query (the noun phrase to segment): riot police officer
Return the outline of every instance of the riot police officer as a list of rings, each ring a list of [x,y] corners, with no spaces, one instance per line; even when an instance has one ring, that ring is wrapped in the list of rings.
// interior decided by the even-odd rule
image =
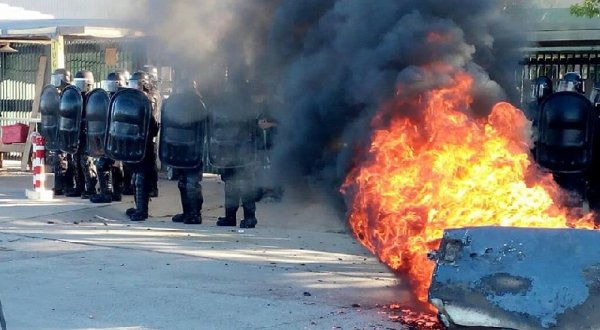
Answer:
[[[232,80],[228,79],[223,92],[217,95],[209,107],[208,144],[209,163],[218,170],[225,185],[224,189],[225,197],[225,217],[218,217],[217,226],[236,226],[236,216],[241,200],[243,211],[243,218],[240,224],[240,228],[253,228],[257,225],[255,197],[255,179],[256,153],[257,117],[246,83],[241,79]],[[233,86],[234,81],[237,85]]]
[[[137,72],[141,72],[146,73],[146,93],[150,99],[153,105],[157,112],[157,116],[161,115],[160,114],[160,110],[162,106],[162,97],[159,90],[158,77],[158,72],[157,68],[151,65],[144,65],[142,69]],[[150,197],[158,197],[159,192],[158,185],[158,167],[156,163],[148,173],[148,179],[151,184]],[[153,150],[154,155],[154,159],[157,159],[157,149]],[[157,117],[157,120],[160,121],[160,117]],[[134,80],[133,76],[130,80]],[[156,142],[154,145],[156,146]]]
[[[75,173],[76,189],[66,195],[69,197],[76,197],[81,196],[82,199],[87,199],[96,193],[97,175],[95,167],[93,163],[93,159],[89,157],[86,151],[86,139],[85,106],[88,93],[92,90],[94,82],[94,77],[92,72],[87,70],[81,70],[76,73],[73,83],[74,86],[78,87],[81,92],[83,100],[83,111],[81,117],[79,136],[79,145],[76,153],[73,154],[74,165]]]
[[[72,191],[74,188],[73,167],[68,165],[73,162],[71,156],[67,153],[61,151],[58,141],[59,115],[60,96],[65,87],[69,86],[71,82],[71,72],[63,68],[59,68],[52,73],[50,85],[46,86],[43,91],[40,99],[41,125],[41,133],[44,137],[46,141],[46,147],[51,153],[51,158],[53,170],[55,176],[53,189],[54,195],[59,196]]]
[[[582,198],[587,194],[587,172],[592,163],[594,127],[595,123],[595,113],[593,105],[583,94],[585,90],[583,80],[580,74],[575,72],[570,72],[565,74],[559,82],[556,92],[545,98],[541,105],[538,116],[538,140],[536,144],[536,160],[544,167],[551,171],[556,182],[569,193],[565,200],[566,204],[580,203]]]
[[[532,81],[531,90],[531,97],[529,101],[528,110],[526,117],[531,120],[535,123],[539,107],[544,99],[550,95],[553,91],[553,85],[552,81],[549,77],[545,76],[540,76]]]
[[[99,188],[100,192],[89,198],[92,203],[109,203],[113,201],[121,201],[123,188],[123,171],[121,163],[110,158],[103,154],[96,161],[96,168],[98,176]],[[109,99],[118,91],[126,88],[127,84],[125,73],[118,71],[108,73],[107,79],[102,82],[103,88],[108,94]],[[99,118],[106,123],[107,116]]]
[[[194,80],[181,76],[175,83],[174,92],[163,104],[161,114],[161,130],[159,148],[159,155],[162,162],[173,168],[178,178],[178,184],[183,212],[172,217],[172,222],[182,222],[186,224],[198,224],[202,222],[201,212],[203,201],[202,188],[200,182],[202,178],[204,142],[206,128],[207,112]]]
[[[121,163],[123,175],[123,182],[122,195],[134,195],[133,176],[133,171],[127,163]],[[121,87],[129,87],[129,82],[131,75],[129,71],[125,69],[121,69],[114,71],[123,76],[125,84]]]
[[[149,126],[144,145],[145,150],[142,150],[143,156],[141,160],[131,164],[133,170],[135,193],[135,199],[136,207],[128,209],[126,213],[129,217],[131,221],[145,221],[148,217],[148,208],[150,193],[153,188],[154,184],[151,180],[157,180],[157,176],[152,175],[156,165],[156,149],[154,139],[158,135],[157,105],[157,101],[152,93],[152,89],[149,76],[146,72],[138,71],[132,75],[129,83],[129,87],[141,91],[145,96],[151,107],[151,113],[149,120]]]

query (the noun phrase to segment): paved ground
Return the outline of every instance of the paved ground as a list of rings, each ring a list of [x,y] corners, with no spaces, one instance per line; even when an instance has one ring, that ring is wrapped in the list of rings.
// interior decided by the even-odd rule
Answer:
[[[339,215],[325,204],[320,196],[288,194],[284,203],[259,203],[257,229],[222,228],[215,226],[216,218],[222,215],[222,183],[215,177],[206,177],[204,183],[205,201],[203,225],[194,226],[171,223],[170,216],[179,211],[179,198],[175,182],[160,180],[160,197],[151,200],[151,219],[143,223],[130,223],[124,215],[124,210],[132,204],[131,196],[120,203],[99,206],[72,197],[43,203],[24,200],[24,190],[31,185],[31,176],[5,175],[0,175],[0,295],[9,329],[347,329],[401,329],[400,323],[390,322],[381,305],[404,302],[408,296],[397,279],[349,235]]]

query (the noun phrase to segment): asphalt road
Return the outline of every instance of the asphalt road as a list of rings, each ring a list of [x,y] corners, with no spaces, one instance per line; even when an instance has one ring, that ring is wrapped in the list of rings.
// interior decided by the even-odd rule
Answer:
[[[142,223],[131,223],[123,213],[133,202],[130,196],[119,203],[96,205],[77,198],[60,198],[47,203],[26,200],[23,193],[31,184],[31,176],[14,176],[5,174],[0,177],[0,295],[9,329],[335,329],[403,329],[399,323],[391,321],[382,306],[391,303],[405,303],[409,297],[399,280],[353,239],[337,212],[325,204],[321,196],[289,193],[282,203],[259,203],[257,215],[259,222],[256,229],[223,228],[215,226],[216,218],[223,213],[222,203],[223,185],[217,177],[207,176],[204,181],[205,204],[203,210],[204,223],[200,225],[174,224],[169,218],[180,209],[176,182],[160,180],[160,197],[151,200],[150,211],[151,219]]]

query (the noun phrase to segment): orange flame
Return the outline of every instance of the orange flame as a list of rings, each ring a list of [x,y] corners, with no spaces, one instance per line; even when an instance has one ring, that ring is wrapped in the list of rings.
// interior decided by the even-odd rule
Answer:
[[[427,292],[435,264],[427,258],[427,252],[437,248],[445,229],[476,226],[501,226],[557,228],[570,226],[574,227],[593,228],[591,217],[581,218],[569,214],[554,203],[561,193],[550,174],[541,172],[532,162],[529,156],[528,135],[530,124],[520,110],[507,103],[497,103],[487,118],[473,119],[464,113],[473,101],[469,95],[474,80],[466,73],[452,74],[452,86],[424,93],[418,101],[401,100],[399,96],[385,107],[417,107],[424,117],[420,126],[416,121],[398,116],[391,118],[387,126],[374,131],[369,151],[369,158],[353,170],[348,176],[342,190],[351,200],[349,221],[356,237],[373,253],[394,270],[407,273],[419,300],[427,303]],[[385,110],[373,123],[381,126]]]

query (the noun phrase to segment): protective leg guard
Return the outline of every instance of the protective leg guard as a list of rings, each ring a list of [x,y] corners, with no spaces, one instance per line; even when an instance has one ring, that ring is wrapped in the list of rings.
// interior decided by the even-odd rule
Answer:
[[[190,208],[187,196],[186,175],[180,175],[178,181],[178,187],[180,194],[180,198],[183,212],[172,217],[172,221],[175,222],[180,223],[184,222],[184,219],[188,216],[190,212]]]
[[[201,209],[201,193],[199,190],[199,182],[198,174],[193,172],[187,171],[186,176],[186,199],[189,207],[189,211],[187,215],[184,219],[184,224],[201,224],[202,222],[200,211]]]
[[[240,223],[240,228],[255,228],[257,221],[255,214],[256,210],[255,197],[255,188],[253,182],[253,177],[249,177],[241,182],[242,200],[242,204],[244,216],[243,220]]]
[[[112,193],[111,174],[110,169],[105,162],[105,158],[100,158],[97,162],[98,175],[98,179],[100,190],[100,194],[95,194],[90,197],[90,201],[93,203],[108,203],[112,202]]]
[[[132,170],[131,165],[123,164],[123,195],[134,195],[133,174]]]
[[[224,193],[225,191],[225,217],[219,217],[217,222],[217,226],[236,226],[237,223],[236,218],[237,211],[239,207],[240,194],[239,181],[232,179],[225,180]]]
[[[145,175],[143,172],[135,173],[135,195],[136,211],[130,215],[130,221],[145,221],[148,217],[148,211],[149,197],[147,184],[145,181]]]
[[[122,200],[123,190],[123,169],[119,165],[115,165],[111,168],[113,185],[112,197],[113,201],[120,201]]]

